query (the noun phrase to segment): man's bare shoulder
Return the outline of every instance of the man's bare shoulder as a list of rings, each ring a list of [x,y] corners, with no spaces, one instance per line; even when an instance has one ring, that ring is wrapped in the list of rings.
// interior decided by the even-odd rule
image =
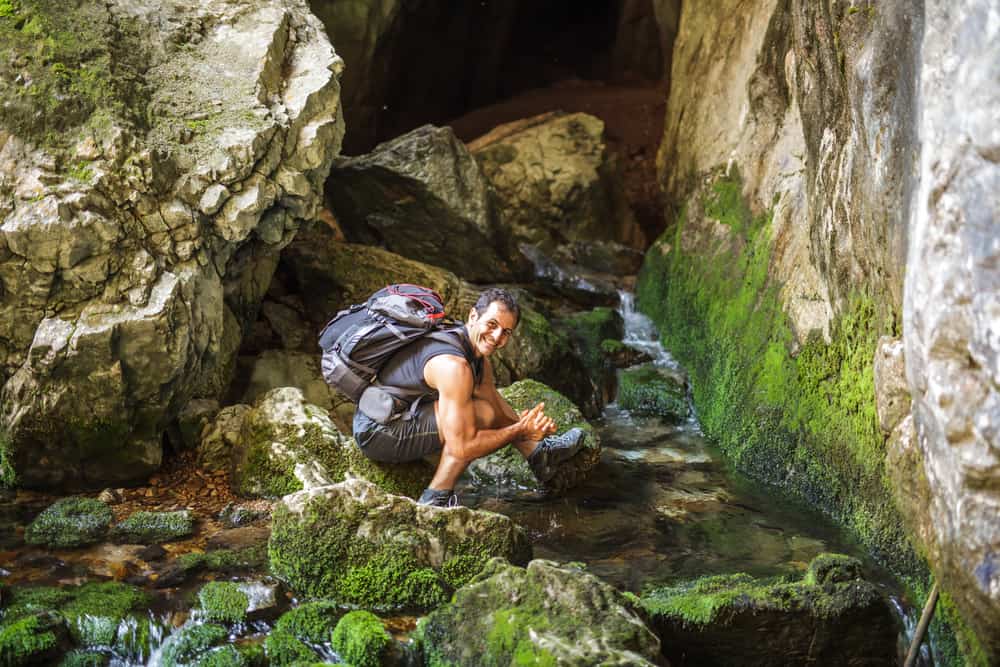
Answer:
[[[457,355],[445,354],[440,354],[428,360],[424,367],[424,377],[428,384],[433,388],[440,390],[449,385],[463,386],[467,384],[471,386],[473,379],[473,375],[471,367],[466,359]]]

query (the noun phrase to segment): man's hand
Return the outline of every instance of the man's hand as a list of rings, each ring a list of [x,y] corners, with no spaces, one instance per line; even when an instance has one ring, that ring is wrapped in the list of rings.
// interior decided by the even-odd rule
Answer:
[[[549,434],[555,433],[557,429],[555,422],[549,417],[544,414],[544,402],[543,402],[522,413],[518,422],[518,427],[521,432],[523,437],[531,441],[539,441]]]

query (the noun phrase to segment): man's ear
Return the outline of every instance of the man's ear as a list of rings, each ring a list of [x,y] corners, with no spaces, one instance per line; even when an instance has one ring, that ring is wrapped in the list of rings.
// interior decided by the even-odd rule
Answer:
[[[471,307],[469,312],[468,319],[467,321],[471,322],[476,320],[478,318],[478,314],[475,308],[476,307]]]

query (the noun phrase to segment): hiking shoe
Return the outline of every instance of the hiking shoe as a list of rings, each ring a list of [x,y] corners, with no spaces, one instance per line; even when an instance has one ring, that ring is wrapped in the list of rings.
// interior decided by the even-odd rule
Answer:
[[[527,459],[530,467],[538,480],[545,483],[554,477],[560,465],[571,458],[582,448],[585,434],[581,428],[573,428],[560,435],[549,436],[540,441],[538,446]]]
[[[423,492],[417,502],[417,504],[443,508],[449,508],[458,506],[459,504],[457,495],[451,490],[437,490],[428,487]]]

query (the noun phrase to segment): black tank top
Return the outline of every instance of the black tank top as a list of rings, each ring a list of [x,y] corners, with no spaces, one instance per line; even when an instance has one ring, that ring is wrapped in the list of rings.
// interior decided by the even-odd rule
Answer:
[[[482,375],[482,359],[476,358],[472,350],[466,328],[456,329],[449,337],[455,341],[450,343],[428,337],[422,338],[403,348],[387,361],[378,374],[378,381],[381,385],[403,389],[412,394],[427,397],[436,400],[437,392],[428,385],[424,379],[424,367],[431,358],[444,354],[458,356],[467,360],[474,374],[474,381],[478,385]]]

